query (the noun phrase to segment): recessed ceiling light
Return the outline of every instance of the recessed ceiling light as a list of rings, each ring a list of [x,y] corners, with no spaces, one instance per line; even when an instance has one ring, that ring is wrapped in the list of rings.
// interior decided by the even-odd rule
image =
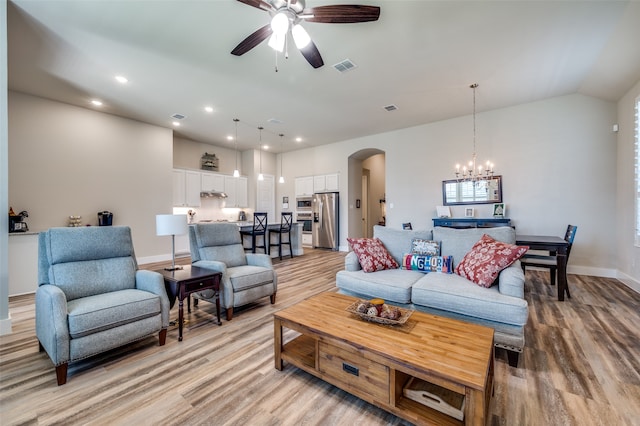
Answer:
[[[267,145],[263,145],[263,149],[266,150],[270,149],[269,148],[269,146]]]
[[[300,137],[298,137],[294,140],[297,142],[302,142],[302,138]]]
[[[175,127],[179,127],[180,125],[180,123],[176,121],[172,122],[172,123]]]
[[[229,136],[231,135],[227,136],[227,140],[232,141],[234,139],[233,136]]]
[[[121,75],[116,75],[115,78],[119,83],[126,84],[128,81],[129,80],[125,77]]]
[[[92,100],[91,103],[95,106],[101,106],[104,104],[101,101],[97,100]]]
[[[209,106],[205,106],[204,110],[208,113],[212,113],[213,111],[213,107]]]

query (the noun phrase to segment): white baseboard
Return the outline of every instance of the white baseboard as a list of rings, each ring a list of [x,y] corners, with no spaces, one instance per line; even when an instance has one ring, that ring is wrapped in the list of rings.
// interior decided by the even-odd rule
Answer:
[[[640,293],[640,282],[628,275],[619,271],[616,278],[622,282],[624,284],[630,288],[638,293]]]
[[[593,267],[583,266],[570,266],[566,269],[568,274],[586,275],[608,278],[618,278],[618,271],[614,269]]]
[[[11,317],[9,314],[9,317],[5,319],[0,320],[0,335],[4,335],[11,334],[12,332],[12,324]]]

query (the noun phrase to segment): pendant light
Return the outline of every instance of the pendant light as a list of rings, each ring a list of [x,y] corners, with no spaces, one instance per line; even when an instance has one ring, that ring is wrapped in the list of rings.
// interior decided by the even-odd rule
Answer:
[[[469,86],[473,91],[473,149],[471,161],[468,162],[469,170],[466,165],[460,170],[460,164],[456,164],[455,176],[458,181],[466,181],[477,182],[491,178],[494,174],[494,164],[489,161],[487,161],[483,171],[483,165],[477,165],[476,150],[476,89],[479,85],[475,83]]]
[[[285,183],[285,181],[283,175],[283,140],[284,134],[279,134],[279,135],[281,139],[281,151],[280,155],[281,159],[280,163],[280,172],[279,183]]]
[[[262,172],[262,142],[261,135],[263,128],[262,126],[258,127],[259,131],[260,152],[260,166],[258,178],[259,181],[263,181],[264,180],[264,176]]]
[[[238,167],[238,125],[239,119],[235,118],[233,120],[235,124],[235,168],[233,172],[233,177],[237,179],[240,175],[240,173]]]

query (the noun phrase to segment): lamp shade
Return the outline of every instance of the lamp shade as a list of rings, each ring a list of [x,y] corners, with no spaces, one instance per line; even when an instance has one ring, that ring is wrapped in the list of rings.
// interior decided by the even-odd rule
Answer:
[[[182,235],[187,233],[188,231],[187,215],[185,214],[174,215],[170,214],[163,215],[156,215],[156,232],[157,236],[174,235]]]

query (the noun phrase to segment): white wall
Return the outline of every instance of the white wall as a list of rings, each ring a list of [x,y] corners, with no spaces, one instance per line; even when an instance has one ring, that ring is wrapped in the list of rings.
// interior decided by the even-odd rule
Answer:
[[[634,118],[635,101],[640,95],[640,80],[618,103],[618,116],[619,132],[617,136],[617,203],[614,217],[617,225],[616,242],[616,249],[619,274],[618,278],[640,292],[640,248],[634,246],[634,231],[635,227],[634,206],[635,189],[634,166],[635,149]]]
[[[7,129],[8,125],[7,88],[7,31],[0,31],[0,212],[8,212],[8,134]],[[9,315],[8,304],[8,221],[4,220],[0,222],[0,335],[11,333],[11,319]],[[6,0],[0,0],[0,28],[7,28],[7,4]]]
[[[97,212],[107,210],[114,212],[114,225],[130,225],[138,259],[170,253],[171,239],[155,236],[155,214],[172,212],[172,163],[173,139],[172,130],[36,97],[17,92],[9,91],[9,203],[16,212],[26,210],[30,213],[27,221],[31,230],[38,231],[57,226],[68,226],[68,215],[81,215],[85,224],[97,225]]]
[[[602,223],[611,207],[616,205],[616,137],[611,128],[616,121],[616,104],[577,94],[477,114],[477,150],[479,159],[489,159],[494,162],[496,171],[504,177],[503,188],[507,212],[519,232],[563,236],[568,223],[578,225],[578,231],[569,264],[569,271],[613,276],[617,267],[615,233]],[[386,151],[387,226],[399,228],[402,222],[411,221],[415,229],[431,229],[436,206],[442,203],[441,180],[453,178],[454,165],[469,158],[472,150],[472,126],[470,115],[435,123],[287,153],[284,169],[293,176],[339,172],[342,178],[348,176],[349,155],[369,147]],[[348,204],[344,202],[341,206],[341,247],[347,249],[346,237],[351,235],[348,226]],[[476,217],[487,217],[491,214],[489,206],[476,205]],[[341,198],[349,197],[347,179],[340,179]],[[464,217],[464,207],[452,207],[452,214],[457,217]]]

